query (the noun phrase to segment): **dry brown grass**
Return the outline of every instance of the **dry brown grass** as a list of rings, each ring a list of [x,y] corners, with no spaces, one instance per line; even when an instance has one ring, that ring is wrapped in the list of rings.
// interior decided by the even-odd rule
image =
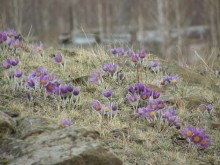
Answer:
[[[190,164],[220,164],[220,141],[219,137],[220,135],[219,128],[216,130],[210,128],[210,124],[196,111],[195,107],[198,103],[196,99],[201,97],[207,102],[212,102],[216,107],[219,102],[219,90],[216,90],[219,80],[214,77],[210,81],[210,75],[204,76],[197,73],[195,69],[183,69],[171,62],[167,63],[160,59],[163,65],[163,70],[156,75],[147,70],[142,70],[141,73],[142,82],[149,84],[156,84],[159,79],[163,76],[164,72],[172,73],[176,73],[180,75],[181,80],[177,88],[172,88],[165,89],[162,98],[166,99],[173,98],[181,100],[182,104],[177,109],[178,115],[183,127],[189,124],[198,125],[206,130],[212,141],[212,145],[208,149],[204,150],[188,148],[188,144],[178,139],[178,135],[181,131],[174,128],[168,130],[160,133],[155,129],[147,125],[146,121],[142,119],[141,120],[134,118],[131,108],[125,103],[125,89],[127,85],[136,82],[136,73],[134,68],[124,59],[111,58],[103,48],[99,47],[89,50],[79,49],[75,50],[57,49],[50,48],[45,50],[45,54],[44,61],[39,55],[33,55],[24,51],[20,52],[21,63],[20,67],[25,69],[25,75],[29,74],[31,70],[36,69],[37,66],[46,66],[47,69],[66,82],[71,82],[75,79],[80,77],[89,75],[94,69],[99,69],[102,64],[112,62],[119,63],[119,68],[125,72],[126,78],[120,85],[110,80],[103,86],[99,86],[86,82],[75,82],[74,86],[81,86],[80,101],[76,107],[69,106],[58,108],[57,103],[53,98],[44,99],[40,94],[36,94],[33,101],[29,104],[23,91],[12,91],[6,82],[3,82],[4,78],[2,78],[1,94],[0,95],[1,108],[4,108],[20,112],[22,116],[27,115],[33,115],[46,117],[58,123],[60,119],[69,118],[74,122],[74,126],[84,126],[99,131],[102,139],[109,148],[127,164],[136,164],[140,165],[153,164],[163,165],[168,164],[177,164],[181,165]],[[102,118],[95,112],[91,108],[92,101],[102,99],[102,90],[112,88],[114,97],[119,104],[120,109],[119,113],[115,119],[107,122],[102,120]],[[53,63],[52,54],[62,53],[65,57],[66,63],[65,71],[63,72],[60,67]],[[219,122],[216,115],[212,122]],[[24,46],[31,51],[30,44]],[[192,103],[195,106],[187,106]],[[152,56],[149,58],[156,58],[156,56]],[[189,98],[194,96],[195,100]]]

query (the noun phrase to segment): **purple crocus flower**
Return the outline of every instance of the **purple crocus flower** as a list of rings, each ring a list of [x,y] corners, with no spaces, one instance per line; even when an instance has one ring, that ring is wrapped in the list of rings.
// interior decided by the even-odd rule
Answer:
[[[103,96],[107,98],[109,98],[112,94],[112,90],[110,89],[111,90],[107,90],[103,92]]]
[[[61,94],[63,94],[63,95],[68,93],[68,90],[66,85],[60,85],[59,88]]]
[[[147,108],[138,108],[138,110],[136,114],[137,117],[144,116],[145,116],[146,112],[147,112]]]
[[[129,85],[127,88],[128,91],[133,94],[135,93],[135,87],[134,89],[133,85]]]
[[[177,83],[179,79],[178,75],[172,74],[171,76],[170,74],[169,82],[170,80],[170,84],[176,84]]]
[[[4,60],[2,63],[3,68],[8,69],[12,66],[11,65],[9,61],[8,60]]]
[[[118,47],[117,52],[119,55],[124,55],[125,52],[123,48],[119,48]]]
[[[139,82],[135,84],[135,91],[138,93],[140,93],[144,91],[145,89],[145,85],[141,82]]]
[[[114,74],[117,70],[117,65],[115,64],[109,64],[108,68],[108,72],[112,74]]]
[[[41,41],[39,45],[37,44],[35,44],[33,49],[33,53],[38,54],[39,53],[42,57],[43,53],[43,45]]]
[[[150,69],[156,68],[159,64],[157,60],[154,60],[150,61],[148,66],[149,66]]]
[[[121,72],[118,74],[119,80],[122,80],[124,78],[124,74],[125,73]]]
[[[147,118],[151,119],[155,118],[156,114],[156,112],[155,111],[151,109],[147,109],[145,114]]]
[[[11,42],[11,44],[12,48],[16,50],[21,49],[22,45],[21,41],[17,39],[17,40],[12,39]]]
[[[18,65],[19,61],[19,60],[18,56],[17,58],[10,57],[8,60],[9,63],[13,66],[14,66]]]
[[[101,67],[104,72],[110,71],[109,70],[109,64],[105,64]]]
[[[111,110],[113,111],[117,111],[118,109],[118,105],[116,103],[112,103]]]
[[[101,80],[101,75],[98,71],[94,71],[90,76],[89,81],[95,83],[99,82],[100,78]]]
[[[165,105],[164,101],[160,100],[157,100],[157,105],[159,109],[163,109],[165,106]]]
[[[153,94],[153,99],[156,99],[160,97],[160,92],[156,90],[154,92],[153,90],[152,96]]]
[[[204,148],[208,148],[208,146],[209,146],[211,142],[208,136],[203,136],[203,137],[200,143],[200,146]]]
[[[146,55],[145,51],[141,50],[139,51],[138,52],[139,58],[143,59],[147,56]]]
[[[207,106],[204,104],[200,104],[197,109],[200,113],[204,114],[207,109]]]
[[[74,87],[73,87],[72,83],[67,84],[67,87],[66,87],[68,91],[69,92],[73,92]]]
[[[150,93],[146,90],[145,90],[141,92],[140,97],[142,100],[145,100],[150,98],[151,94],[152,93]]]
[[[56,54],[54,58],[54,62],[58,64],[60,64],[63,60],[63,56],[60,54]]]
[[[131,60],[135,63],[137,63],[139,61],[139,57],[135,54],[132,54],[131,56]]]
[[[54,93],[56,88],[56,85],[54,83],[50,82],[48,82],[46,86],[44,87],[46,87],[46,91],[49,93]]]
[[[187,126],[187,127],[183,129],[182,133],[183,137],[187,138],[191,138],[192,137],[194,132],[194,128],[190,126]]]
[[[117,54],[117,49],[111,49],[111,53],[113,54]]]
[[[73,89],[73,94],[74,96],[78,96],[80,91],[80,87],[77,87]]]
[[[148,109],[157,110],[158,108],[158,104],[157,100],[152,100],[148,105],[147,107]]]
[[[127,53],[127,55],[132,56],[130,55],[134,54],[132,50],[128,50]]]
[[[54,74],[47,74],[46,77],[48,81],[52,81],[51,82],[56,80],[56,78]]]
[[[48,81],[47,82],[47,77],[43,75],[41,75],[39,80],[40,84],[40,85],[45,86],[46,85]]]
[[[33,88],[35,85],[35,81],[33,77],[32,76],[28,76],[26,79],[26,83],[27,87]]]
[[[8,29],[7,32],[8,37],[11,37],[9,38],[17,36],[17,34],[15,30],[13,29]]]
[[[61,122],[60,123],[62,127],[69,126],[71,126],[73,124],[71,120],[69,119],[63,119],[59,121]]]
[[[211,112],[213,108],[212,104],[208,104],[206,107],[208,112],[210,113]]]
[[[20,78],[22,76],[23,72],[21,69],[16,69],[14,76],[18,78]]]
[[[101,103],[98,101],[94,101],[92,104],[92,108],[96,111],[101,111],[102,107]]]
[[[133,107],[135,105],[138,104],[139,98],[137,94],[135,93],[133,94],[128,94],[127,97],[128,100]]]

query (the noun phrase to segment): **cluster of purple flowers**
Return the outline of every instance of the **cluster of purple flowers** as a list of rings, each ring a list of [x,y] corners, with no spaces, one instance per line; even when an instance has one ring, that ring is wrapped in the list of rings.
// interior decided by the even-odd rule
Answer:
[[[18,50],[21,49],[22,45],[22,40],[20,36],[18,35],[14,29],[9,29],[6,31],[0,31],[0,47],[4,47],[3,46],[10,48],[14,50]]]
[[[208,146],[209,146],[211,142],[209,138],[206,134],[206,133],[203,129],[198,127],[193,127],[189,126],[185,128],[184,128],[182,132],[183,137],[185,137],[189,143],[191,143],[197,146],[199,146],[203,148],[208,148]]]
[[[110,104],[102,104],[97,100],[93,102],[92,105],[92,110],[93,108],[96,112],[100,113],[103,117],[109,117],[107,118],[111,117],[111,118],[116,115],[118,111],[118,107],[117,103],[114,102]]]
[[[176,74],[171,74],[169,75],[165,75],[160,81],[160,83],[161,85],[170,84],[174,85],[178,83],[179,79],[179,76]]]
[[[197,109],[200,113],[205,114],[207,111],[209,115],[210,113],[211,115],[212,109],[213,109],[212,104],[207,104],[209,105],[204,104],[200,104]]]
[[[130,56],[132,62],[133,61],[135,63],[136,63],[140,60],[142,61],[147,55],[145,51],[143,50],[138,50],[137,53],[135,53],[131,50],[128,50],[127,53],[128,56]],[[111,49],[111,53],[114,55],[124,55],[126,51],[122,48],[113,48],[115,49]]]
[[[99,72],[100,71],[94,70],[92,74],[90,74],[89,81],[93,83],[101,83],[103,81],[103,77],[105,76],[109,76],[108,75],[112,77],[113,79],[115,76],[115,74],[118,81],[125,79],[124,78],[124,73],[120,70],[121,71],[117,71],[118,69],[117,65],[115,64],[109,63],[111,64],[105,64],[102,66],[101,67],[101,68],[104,73],[104,75],[103,75]]]
[[[11,57],[7,59],[2,62],[2,67],[7,70],[8,70],[8,74],[9,78],[15,78],[13,77],[19,78],[23,75],[23,71],[21,69],[16,67],[16,65],[17,67],[20,61],[18,57],[14,58],[15,57]]]
[[[112,75],[116,73],[117,69],[117,65],[115,64],[105,64],[101,67],[104,72],[109,73]]]
[[[56,78],[54,74],[49,73],[45,67],[43,66],[41,66],[39,67],[27,76],[26,81],[26,83],[27,87],[32,88],[37,88],[41,87],[45,88],[48,93],[55,94],[63,96],[72,95],[76,96],[78,95],[80,91],[80,87],[76,87],[75,89],[71,83],[67,84],[61,84],[61,81],[57,79]]]
[[[159,91],[156,90],[154,91],[146,85],[145,85],[141,82],[139,82],[134,85],[130,85],[127,87],[128,95],[127,93],[127,98],[131,105],[133,106],[138,104],[139,100],[148,101],[149,101],[150,97],[153,97],[151,98],[156,99],[160,97],[160,95]]]
[[[137,114],[135,114],[139,117],[146,117],[147,119],[151,119],[165,122],[169,123],[169,126],[175,126],[179,128],[180,127],[180,123],[178,119],[176,111],[171,107],[168,108],[168,110],[166,110],[166,106],[164,102],[161,100],[152,100],[146,107],[140,108],[139,107]]]

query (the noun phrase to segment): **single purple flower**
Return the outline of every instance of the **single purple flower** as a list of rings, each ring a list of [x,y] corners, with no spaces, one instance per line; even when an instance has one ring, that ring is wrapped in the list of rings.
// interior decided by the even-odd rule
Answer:
[[[13,29],[8,29],[7,32],[8,37],[11,37],[9,38],[16,36],[17,34],[15,30]]]
[[[101,111],[102,107],[101,103],[98,101],[94,101],[92,104],[92,108],[96,111]]]
[[[117,70],[117,65],[115,64],[109,64],[108,68],[109,66],[108,72],[112,74],[114,74]]]
[[[43,45],[41,41],[39,45],[37,44],[35,44],[33,49],[33,53],[38,54],[39,53],[42,57],[43,53]]]
[[[138,52],[139,58],[143,59],[147,56],[146,55],[145,51],[141,50],[139,51]]]
[[[54,74],[47,74],[46,76],[47,80],[53,82],[51,81],[55,81],[56,78]]]
[[[150,98],[151,94],[152,93],[147,92],[147,90],[145,90],[140,93],[140,97],[142,100],[146,100]]]
[[[207,109],[207,106],[204,104],[200,104],[197,109],[200,113],[204,114]]]
[[[7,60],[4,60],[2,63],[3,68],[8,69],[11,67],[11,63]]]
[[[139,57],[135,54],[132,54],[131,56],[131,60],[135,63],[137,63],[139,61]]]
[[[18,56],[17,58],[10,57],[8,60],[9,63],[13,66],[14,66],[18,65],[19,61],[19,60]]]
[[[63,56],[60,54],[56,54],[54,58],[54,62],[58,64],[60,64],[63,60]]]
[[[212,104],[208,104],[206,107],[208,112],[210,113],[211,112],[213,108]]]
[[[210,141],[209,137],[205,136],[203,136],[201,142],[200,141],[200,146],[204,148],[208,148],[208,147],[211,143],[211,139]]]
[[[135,88],[134,86],[136,92],[139,93],[143,92],[145,89],[145,85],[141,82],[139,82],[135,84]]]
[[[117,54],[117,49],[111,49],[111,53],[113,54]]]
[[[35,81],[33,77],[29,76],[26,78],[26,83],[27,87],[29,87],[33,88],[35,85]]]
[[[68,91],[69,92],[73,92],[74,87],[73,87],[72,83],[67,84],[67,87],[66,87]]]
[[[11,43],[12,48],[16,50],[21,49],[22,45],[21,41],[17,39],[18,40],[12,40]]]
[[[156,114],[156,112],[155,111],[151,109],[147,109],[145,114],[147,118],[151,119],[155,118]]]
[[[163,109],[165,106],[165,105],[164,101],[160,100],[157,100],[157,105],[159,109]]]
[[[117,52],[119,55],[124,55],[125,52],[123,48],[119,48],[118,47]]]
[[[107,90],[102,93],[104,97],[108,98],[109,97],[112,95],[112,90],[110,89],[111,90]]]
[[[16,69],[14,76],[18,78],[20,78],[22,76],[23,72],[21,69]]]
[[[153,94],[153,99],[156,99],[160,97],[160,92],[156,90],[154,92],[153,90],[152,96]]]
[[[147,112],[147,108],[138,108],[138,110],[136,114],[137,117],[144,116],[145,116],[146,112]]]
[[[116,103],[112,103],[111,110],[113,111],[117,111],[118,109],[118,105]]]
[[[61,122],[60,123],[62,127],[69,126],[71,126],[73,124],[71,120],[69,119],[63,119],[59,121]]]
[[[109,105],[105,104],[102,106],[102,111],[104,115],[109,114],[109,113],[111,109],[111,107]]]
[[[157,110],[158,108],[158,104],[157,100],[152,100],[148,105],[147,107],[148,109]]]
[[[150,69],[156,68],[159,64],[157,60],[154,60],[150,61],[148,66],[149,66]]]
[[[129,85],[127,88],[128,91],[133,94],[135,93],[135,87],[134,89],[133,85]]]
[[[90,76],[89,81],[95,83],[99,82],[100,78],[101,80],[101,75],[98,71],[94,71]]]
[[[80,89],[80,87],[76,87],[75,89],[74,87],[73,94],[75,96],[79,95]]]
[[[130,55],[134,54],[132,50],[128,50],[127,53],[127,55],[132,56]]]
[[[59,88],[61,94],[63,94],[63,95],[68,93],[68,90],[66,85],[60,85]]]
[[[182,132],[183,137],[187,138],[191,138],[193,136],[194,132],[194,128],[190,126],[189,126],[185,128],[184,128]]]
[[[104,72],[108,72],[109,70],[109,64],[105,64],[101,67]]]
[[[118,77],[119,77],[119,81],[120,80],[124,79],[124,73],[123,72],[119,72]]]
[[[172,74],[171,76],[170,74],[169,82],[170,80],[170,84],[176,84],[179,80],[179,79],[178,75],[176,75]]]
[[[40,84],[40,85],[45,86],[46,85],[48,81],[46,76],[42,75],[41,75],[39,80]]]
[[[54,83],[50,82],[48,82],[46,86],[44,87],[46,87],[46,91],[49,93],[54,93],[56,88],[56,85]]]
[[[138,104],[139,98],[137,94],[135,93],[133,94],[128,94],[127,97],[128,100],[133,107],[135,105]]]

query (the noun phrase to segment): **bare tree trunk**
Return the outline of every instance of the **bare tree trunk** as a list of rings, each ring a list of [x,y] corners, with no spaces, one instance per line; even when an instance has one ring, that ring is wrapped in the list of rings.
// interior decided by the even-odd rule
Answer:
[[[210,10],[210,15],[209,15],[210,17],[211,31],[212,44],[215,45],[217,44],[217,36],[216,38],[217,34],[216,36],[217,33],[215,23],[215,4],[216,0],[210,0],[209,2],[210,8],[209,12]]]
[[[181,26],[181,19],[180,8],[180,4],[179,0],[174,0],[175,10],[176,19],[176,23],[178,34],[178,40],[177,44],[178,42],[178,47],[181,48],[182,48],[182,40],[181,29],[182,31]]]
[[[143,13],[142,6],[141,8],[142,5],[140,1],[141,0],[139,0],[139,4],[138,9],[139,13],[138,11],[138,30],[141,37],[141,41],[143,41],[144,30],[144,26]],[[141,42],[140,45],[141,49],[143,46],[143,42]]]
[[[22,27],[23,12],[22,14],[23,10],[23,6],[24,6],[23,0],[14,0],[12,1],[13,5],[12,3],[13,7],[13,10],[14,14],[13,12],[14,21],[15,29],[16,27],[17,31],[21,31]]]
[[[103,12],[102,7],[103,9],[102,0],[98,0],[97,9],[98,7],[97,11],[98,9],[98,25],[99,33],[102,34],[103,34]]]
[[[166,48],[165,47],[165,35],[166,37],[165,30],[165,19],[164,14],[165,16],[164,11],[164,0],[157,0],[157,4],[158,18],[158,29],[160,32],[160,34],[162,38],[162,45],[161,52],[164,53]]]

